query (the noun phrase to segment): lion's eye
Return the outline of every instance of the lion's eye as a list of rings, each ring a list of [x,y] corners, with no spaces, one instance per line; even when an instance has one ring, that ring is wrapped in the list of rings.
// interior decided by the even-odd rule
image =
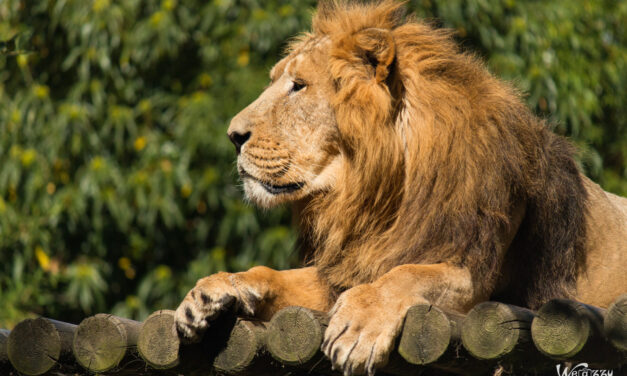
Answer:
[[[293,82],[293,85],[291,89],[291,92],[297,92],[301,90],[306,87],[306,83],[302,81],[298,80],[297,80]]]

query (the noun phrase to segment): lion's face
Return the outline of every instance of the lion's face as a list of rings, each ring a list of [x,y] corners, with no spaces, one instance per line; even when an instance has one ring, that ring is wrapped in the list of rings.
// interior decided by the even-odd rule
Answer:
[[[247,198],[259,206],[270,207],[284,202],[297,200],[327,189],[333,185],[341,162],[338,141],[339,137],[334,113],[329,99],[333,90],[333,83],[327,70],[328,54],[324,46],[329,41],[311,40],[304,47],[282,59],[272,70],[270,74],[272,81],[259,98],[235,116],[231,122],[228,133],[238,152],[237,165]]]

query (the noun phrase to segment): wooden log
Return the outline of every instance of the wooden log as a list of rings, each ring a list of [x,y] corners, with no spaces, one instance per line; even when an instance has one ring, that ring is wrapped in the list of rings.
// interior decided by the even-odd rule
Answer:
[[[463,348],[461,340],[461,325],[465,316],[458,313],[444,311],[430,304],[418,304],[409,309],[405,318],[397,351],[404,360],[413,365],[431,366],[430,374],[437,370],[466,375],[487,374],[493,368],[494,363],[480,360],[473,357]]]
[[[301,307],[288,307],[275,314],[268,325],[266,336],[266,348],[274,358],[283,364],[304,370],[309,374],[338,374],[332,371],[330,362],[320,350],[321,345],[328,322],[326,313],[311,310]],[[379,370],[381,374],[404,375],[419,375],[427,369],[409,363],[395,351],[390,355],[389,364]]]
[[[209,373],[212,367],[213,361],[218,352],[212,342],[213,338],[205,338],[200,344],[187,345],[183,346],[175,329],[174,310],[160,310],[151,314],[141,325],[137,342],[137,349],[140,356],[150,367],[159,370],[168,370],[168,372],[183,374]],[[215,342],[226,343],[228,337],[221,332]],[[231,323],[226,325],[228,327],[232,327]]]
[[[153,313],[145,320],[141,326],[137,342],[138,352],[148,365],[156,369],[170,369],[175,367],[180,363],[179,355],[180,343],[179,338],[174,328],[174,311],[170,310],[161,310]]]
[[[502,364],[506,364],[511,371],[523,366],[522,371],[540,371],[554,366],[554,362],[543,356],[535,347],[532,340],[530,330],[535,314],[528,309],[497,302],[484,302],[475,306],[467,315],[462,324],[461,337],[464,347],[470,354],[478,359],[497,361]]]
[[[11,363],[16,370],[26,375],[40,375],[52,370],[60,362],[71,359],[71,345],[77,326],[72,324],[44,318],[24,320],[17,324],[8,337],[8,356]]]
[[[325,313],[311,310],[301,307],[288,307],[276,313],[272,318],[268,326],[268,332],[266,335],[266,345],[269,352],[277,360],[284,364],[294,366],[301,366],[310,363],[313,359],[317,360],[322,356],[320,348],[323,339],[324,331],[328,323],[328,319]]]
[[[465,348],[475,357],[481,359],[499,359],[511,353],[515,348],[531,343],[530,329],[534,314],[530,310],[497,302],[483,302],[474,307],[467,315],[462,324],[461,337]]]
[[[265,324],[261,322],[238,319],[235,325],[231,331],[225,347],[217,355],[213,363],[215,370],[222,374],[236,375],[241,375],[266,373],[275,374],[270,370],[273,368],[268,356],[264,352]]]
[[[461,328],[464,316],[455,312],[444,311],[430,304],[418,304],[409,309],[405,318],[397,351],[404,360],[411,364],[431,367],[428,373],[430,374],[439,370],[459,374],[470,375],[489,374],[495,363],[476,359],[471,356],[462,345],[461,336]]]
[[[531,329],[533,341],[538,349],[546,355],[555,359],[584,362],[598,366],[614,366],[624,361],[624,354],[620,354],[603,336],[603,321],[606,310],[574,301],[563,299],[554,299],[543,305],[538,311],[533,321]]]
[[[427,365],[438,361],[446,352],[449,347],[460,338],[459,325],[464,316],[453,314],[447,314],[438,308],[428,304],[421,304],[412,307],[408,310],[404,323],[398,347],[399,354],[407,361],[412,364],[419,365]]]
[[[627,294],[623,294],[616,299],[608,309],[604,322],[604,332],[609,341],[618,349],[627,353]]]
[[[73,351],[76,359],[80,365],[89,370],[97,373],[108,371],[119,366],[123,359],[129,359],[136,347],[141,324],[140,322],[107,314],[98,314],[82,321],[76,330],[73,342]]]
[[[137,344],[138,351],[141,357],[153,368],[188,374],[213,368],[221,374],[256,375],[266,373],[275,374],[276,368],[271,364],[270,357],[263,351],[265,330],[265,324],[255,321],[231,318],[221,318],[214,322],[201,343],[192,345],[182,345],[174,328],[174,311],[168,310],[153,312],[144,322],[141,327]]]

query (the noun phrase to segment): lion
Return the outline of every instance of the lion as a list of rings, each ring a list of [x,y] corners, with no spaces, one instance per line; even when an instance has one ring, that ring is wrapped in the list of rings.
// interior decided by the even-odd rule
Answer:
[[[604,307],[627,288],[627,199],[605,192],[581,173],[574,160],[575,150],[566,139],[555,134],[525,106],[518,91],[492,75],[474,55],[459,50],[450,33],[405,15],[403,3],[387,0],[370,3],[323,1],[313,15],[312,30],[291,41],[287,54],[270,71],[271,83],[256,100],[233,118],[227,132],[236,149],[238,170],[247,199],[263,208],[291,202],[299,210],[301,240],[310,254],[306,268],[278,271],[261,266],[239,273],[218,273],[199,280],[175,312],[176,327],[182,340],[196,342],[219,314],[227,311],[267,320],[279,309],[293,305],[329,312],[329,322],[322,348],[335,368],[347,374],[372,374],[386,364],[409,307],[423,302],[463,313],[482,301],[493,299],[534,309],[553,297],[564,297]]]

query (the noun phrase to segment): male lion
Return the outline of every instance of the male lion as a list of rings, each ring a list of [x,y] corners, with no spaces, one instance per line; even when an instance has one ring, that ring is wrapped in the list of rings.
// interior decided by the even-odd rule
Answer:
[[[494,299],[535,308],[552,297],[568,297],[599,306],[607,306],[615,296],[627,290],[627,200],[603,191],[578,171],[569,142],[547,130],[546,124],[525,107],[516,91],[491,75],[473,56],[459,51],[448,33],[404,16],[402,4],[387,0],[371,4],[322,2],[313,19],[312,29],[290,45],[289,54],[271,70],[271,83],[261,96],[233,119],[227,133],[237,149],[239,170],[247,198],[264,208],[294,201],[301,212],[301,234],[312,254],[310,267],[279,272],[260,266],[241,273],[219,273],[199,280],[176,311],[176,326],[182,338],[194,342],[221,312],[229,310],[266,319],[283,307],[296,305],[329,312],[330,319],[322,349],[336,367],[346,374],[371,374],[386,363],[408,307],[425,301],[447,309],[464,312],[483,300]]]

